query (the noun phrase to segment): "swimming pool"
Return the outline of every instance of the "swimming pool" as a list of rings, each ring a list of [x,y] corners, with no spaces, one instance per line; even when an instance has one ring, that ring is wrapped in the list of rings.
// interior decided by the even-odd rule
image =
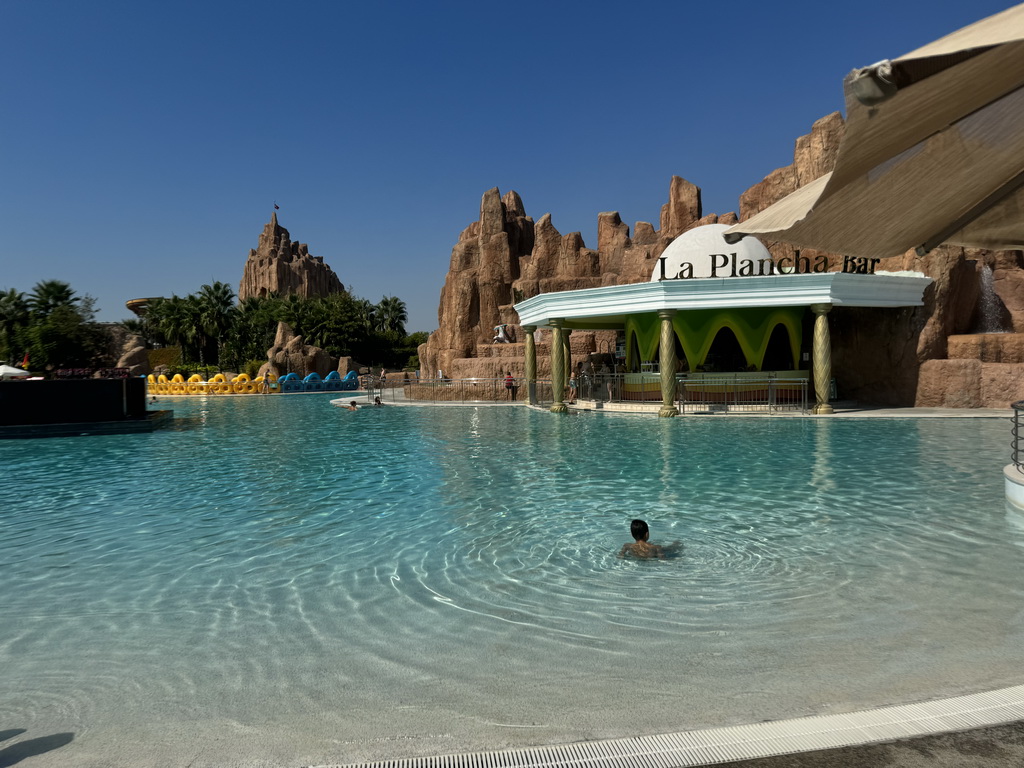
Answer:
[[[3,517],[0,723],[33,735],[73,732],[74,742],[35,759],[37,765],[321,764],[662,732],[912,701],[1024,682],[1024,529],[1005,505],[1002,479],[1010,431],[1005,420],[565,417],[513,408],[388,408],[346,412],[315,396],[173,401],[177,426],[155,434],[0,443],[5,483]],[[616,559],[634,515],[649,520],[653,541],[683,541],[684,557],[652,563]]]

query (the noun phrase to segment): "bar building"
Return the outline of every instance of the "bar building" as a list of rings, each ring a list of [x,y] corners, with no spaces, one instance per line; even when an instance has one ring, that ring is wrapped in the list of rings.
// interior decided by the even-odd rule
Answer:
[[[920,273],[882,273],[875,270],[877,259],[828,257],[824,254],[774,261],[762,243],[750,237],[731,245],[722,237],[728,226],[714,224],[688,230],[673,241],[657,262],[649,282],[536,295],[515,305],[525,336],[525,367],[528,386],[536,381],[536,348],[533,332],[543,328],[551,331],[552,412],[567,411],[564,400],[569,377],[569,335],[576,329],[621,331],[625,338],[625,391],[634,393],[661,390],[660,416],[678,416],[675,400],[678,373],[729,372],[739,378],[764,379],[766,374],[785,380],[806,379],[814,388],[813,414],[830,414],[831,366],[829,315],[834,306],[888,308],[923,306],[923,292],[932,280]]]

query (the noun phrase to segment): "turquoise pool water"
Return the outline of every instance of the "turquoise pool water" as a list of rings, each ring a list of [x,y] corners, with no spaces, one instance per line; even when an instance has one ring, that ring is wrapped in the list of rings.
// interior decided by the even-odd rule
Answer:
[[[34,759],[38,765],[304,765],[660,732],[905,702],[1024,682],[1024,525],[1004,504],[1001,470],[1008,457],[1009,425],[1005,420],[830,420],[556,416],[519,409],[383,408],[352,413],[331,407],[326,396],[164,400],[177,415],[174,429],[146,435],[2,442],[3,504],[0,724],[36,736],[73,732],[72,743]],[[634,515],[649,520],[653,541],[682,541],[683,557],[656,563],[616,559]]]

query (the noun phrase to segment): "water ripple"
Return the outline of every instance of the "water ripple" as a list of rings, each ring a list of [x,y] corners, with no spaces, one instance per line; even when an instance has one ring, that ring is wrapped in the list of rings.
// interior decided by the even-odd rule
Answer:
[[[1006,425],[975,421],[678,420],[567,418],[510,410],[383,409],[343,415],[318,398],[238,400],[182,403],[174,429],[149,435],[0,444],[0,457],[21,503],[3,510],[0,660],[14,672],[0,701],[0,717],[90,723],[124,716],[241,723],[371,713],[376,701],[395,701],[415,717],[514,723],[557,721],[586,701],[587,717],[611,724],[620,714],[610,696],[650,725],[698,692],[708,713],[738,717],[770,699],[813,710],[835,697],[930,696],[936,668],[954,688],[1020,668],[1022,588],[1015,575],[1024,563],[1024,522],[1005,509],[998,469],[1004,461]],[[656,561],[618,559],[632,516],[649,520],[655,542],[679,542],[678,556]],[[646,667],[661,681],[647,703],[627,682]]]

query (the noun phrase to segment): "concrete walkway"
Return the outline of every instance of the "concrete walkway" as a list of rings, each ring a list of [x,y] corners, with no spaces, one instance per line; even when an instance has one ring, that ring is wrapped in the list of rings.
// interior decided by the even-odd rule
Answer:
[[[728,768],[1006,768],[1010,766],[1024,766],[1024,722],[886,743],[877,743],[851,747],[716,764]]]

